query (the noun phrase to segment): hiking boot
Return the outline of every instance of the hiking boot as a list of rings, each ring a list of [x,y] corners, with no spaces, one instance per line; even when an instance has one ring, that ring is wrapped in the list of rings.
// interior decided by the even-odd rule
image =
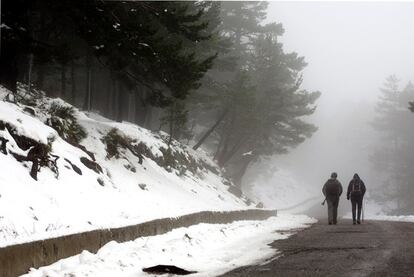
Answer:
[[[356,221],[353,221],[353,225],[356,225]]]
[[[332,222],[327,223],[330,225],[332,225]]]
[[[360,219],[359,221],[358,219],[357,224],[361,224]]]

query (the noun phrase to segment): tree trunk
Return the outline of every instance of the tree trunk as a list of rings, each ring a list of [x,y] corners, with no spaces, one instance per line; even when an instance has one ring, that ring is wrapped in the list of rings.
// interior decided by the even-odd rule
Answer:
[[[15,94],[17,91],[17,79],[18,75],[17,60],[18,56],[16,51],[12,45],[8,45],[2,44],[0,56],[0,83],[6,88],[11,91]]]
[[[168,143],[168,145],[169,147],[171,143],[173,138],[174,128],[174,114],[175,102],[173,102],[171,108],[170,107],[170,112],[169,127],[170,135]]]
[[[118,114],[118,107],[117,103],[118,99],[118,82],[114,77],[113,82],[113,90],[111,102],[111,118],[115,120]]]
[[[191,128],[189,129],[189,133],[192,134],[194,134],[194,129],[196,126],[196,122],[197,121],[193,120],[191,122]],[[190,143],[190,140],[194,137],[190,135],[191,136],[188,136],[186,144],[188,147]]]
[[[154,129],[153,128],[152,120],[153,114],[153,109],[151,105],[147,104],[144,109],[145,109],[145,116],[144,127],[150,130]]]
[[[219,125],[224,119],[226,116],[228,112],[228,109],[226,109],[220,116],[212,127],[208,130],[207,131],[203,136],[198,142],[198,143],[193,146],[193,149],[196,150],[201,146],[204,142],[212,133]]]
[[[130,90],[127,96],[128,103],[127,110],[127,120],[130,122],[134,122],[135,120],[135,108],[136,110],[135,104],[135,100],[134,102],[136,95],[134,95]]]
[[[66,99],[66,64],[62,64],[61,67],[61,95],[63,99]]]
[[[76,104],[76,72],[75,63],[73,59],[71,62],[71,100],[72,104]]]
[[[141,103],[139,96],[138,95],[137,96],[138,92],[136,92],[134,100],[135,104],[134,117],[134,122],[139,125],[142,126],[144,126],[145,122],[145,115],[146,114],[142,115],[142,110],[144,110],[144,108]]]
[[[227,154],[228,153],[228,149],[229,145],[230,137],[228,134],[224,140],[223,145],[220,151],[219,151],[217,155],[216,160],[219,166],[222,167],[222,161]]]
[[[225,139],[223,134],[222,136],[220,136],[219,142],[216,149],[215,153],[213,157],[213,160],[217,160],[217,158],[220,152],[221,152],[221,147],[222,149]]]
[[[118,97],[117,108],[116,121],[121,122],[124,118],[124,92],[122,86],[120,82],[117,82],[117,99]]]
[[[219,165],[223,166],[226,165],[227,162],[231,160],[231,159],[237,152],[241,148],[244,143],[248,138],[249,137],[243,137],[245,138],[240,138],[227,153],[221,157],[221,160],[219,160]]]
[[[92,97],[92,92],[91,83],[92,75],[91,68],[92,67],[88,66],[87,75],[87,103],[86,101],[87,109],[88,113],[91,109]]]
[[[29,55],[28,66],[28,70],[27,87],[27,91],[30,95],[31,89],[32,79],[32,75],[33,63],[34,55],[32,54]]]
[[[105,103],[104,112],[104,116],[111,118],[112,114],[112,103],[114,91],[114,82],[112,78],[109,78],[108,81],[107,88],[107,92],[104,97]]]
[[[254,159],[253,156],[247,156],[249,157],[244,157],[242,163],[240,167],[232,177],[232,179],[234,183],[237,187],[241,188],[243,176],[244,176],[247,169],[249,165],[253,160]]]
[[[233,111],[230,122],[227,125],[225,129],[226,133],[227,134],[223,134],[224,138],[223,145],[221,149],[215,156],[215,160],[217,160],[219,164],[219,166],[221,162],[227,154],[231,138],[231,134],[233,133],[235,117],[235,113]]]
[[[37,87],[41,90],[45,89],[44,88],[45,78],[46,69],[44,64],[39,64],[38,67],[37,74],[37,78],[36,83],[37,81]],[[53,97],[53,92],[52,95]]]
[[[86,59],[86,89],[85,98],[84,102],[83,109],[89,112],[91,108],[91,66],[91,60],[90,53],[88,53]]]

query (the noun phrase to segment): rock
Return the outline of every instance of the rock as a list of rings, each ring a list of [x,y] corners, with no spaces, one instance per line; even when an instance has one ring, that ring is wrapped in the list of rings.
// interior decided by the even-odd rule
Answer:
[[[79,148],[85,152],[85,153],[89,155],[90,158],[94,161],[96,161],[94,153],[93,153],[90,151],[86,149],[86,147],[80,144],[76,144],[78,145],[73,145]]]
[[[9,93],[4,97],[4,101],[12,103],[16,103],[15,95],[11,93]]]
[[[29,107],[26,107],[22,110],[25,112],[31,114],[29,115],[35,116],[35,110],[33,108]]]
[[[147,187],[147,185],[142,183],[138,185],[140,186],[139,187],[143,190],[148,190]]]
[[[154,274],[168,274],[183,275],[187,275],[195,273],[198,273],[195,271],[189,271],[179,267],[172,265],[157,265],[155,266],[141,269],[143,270],[143,272]]]
[[[8,140],[2,137],[0,137],[0,141],[1,143],[0,148],[0,152],[6,155],[8,154],[7,151],[6,145],[7,145]]]
[[[72,167],[72,168],[77,174],[82,175],[82,172],[80,168],[75,165],[69,160],[66,158],[64,158],[65,161],[69,163]]]
[[[125,168],[130,171],[134,173],[136,173],[136,168],[130,164],[128,164],[124,165]]]
[[[101,178],[97,178],[97,182],[102,186],[106,185],[104,183],[104,182]]]
[[[99,174],[103,172],[101,166],[97,163],[93,161],[88,159],[85,157],[81,157],[80,160],[86,167],[94,171]]]

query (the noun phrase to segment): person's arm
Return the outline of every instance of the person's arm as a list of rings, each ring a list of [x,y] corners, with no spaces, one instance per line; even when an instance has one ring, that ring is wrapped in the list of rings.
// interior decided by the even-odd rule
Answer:
[[[366,189],[364,182],[361,180],[362,186],[361,188],[362,192],[362,197],[365,195]]]
[[[323,187],[322,190],[324,196],[326,197],[326,187],[328,182],[326,182]]]
[[[339,196],[341,196],[343,192],[343,188],[341,183],[338,181],[339,187]]]
[[[352,184],[352,180],[349,184],[347,191],[347,198],[349,201],[351,190]]]

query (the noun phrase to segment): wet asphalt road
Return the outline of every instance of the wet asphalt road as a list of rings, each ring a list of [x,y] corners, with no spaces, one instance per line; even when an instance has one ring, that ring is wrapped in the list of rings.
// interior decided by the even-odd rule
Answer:
[[[414,276],[414,223],[374,221],[366,221],[361,225],[352,225],[351,220],[342,220],[336,225],[329,225],[323,220],[309,228],[298,232],[287,239],[273,242],[271,246],[279,250],[278,254],[265,263],[236,269],[224,275],[225,277],[246,276],[259,277],[284,276]]]

